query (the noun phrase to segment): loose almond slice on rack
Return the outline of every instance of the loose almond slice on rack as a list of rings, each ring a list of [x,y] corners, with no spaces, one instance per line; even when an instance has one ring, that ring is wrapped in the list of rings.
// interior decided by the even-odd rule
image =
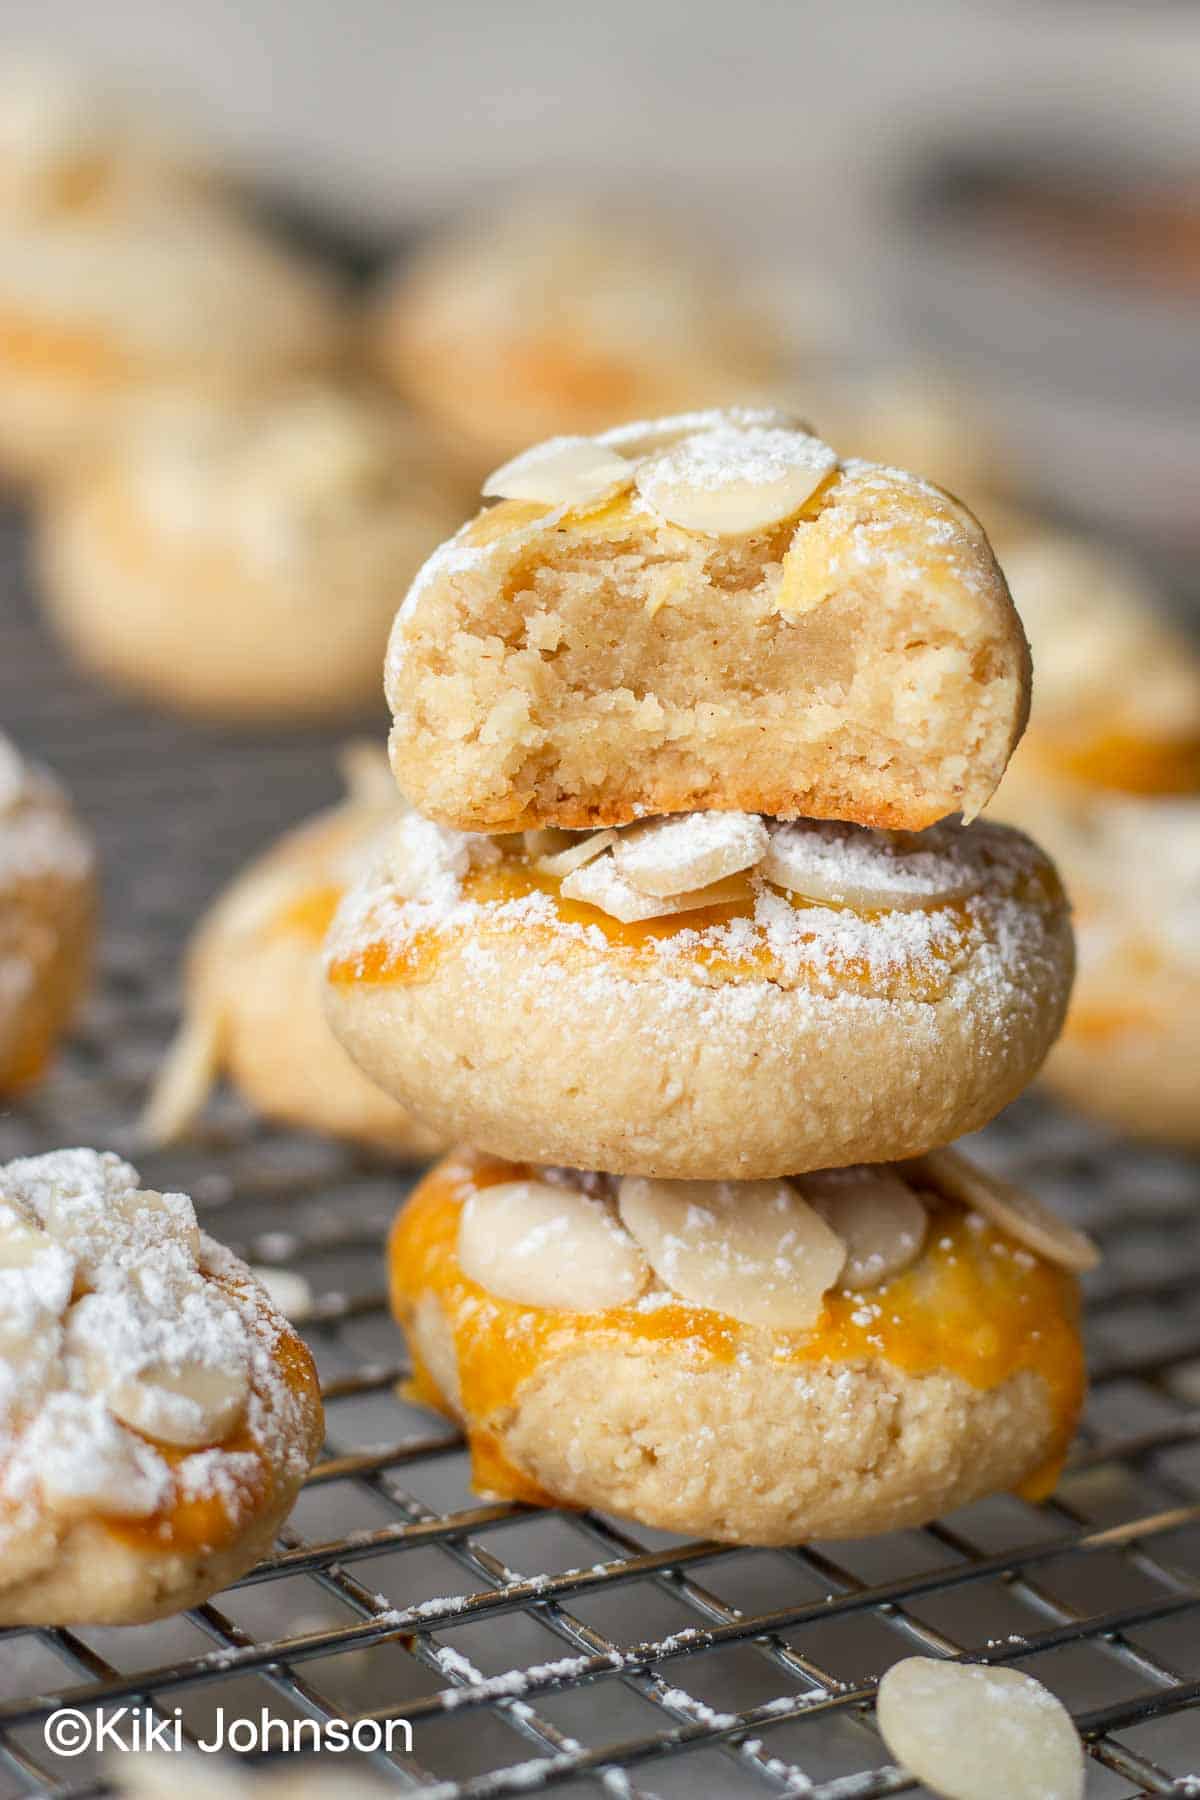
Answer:
[[[693,435],[648,458],[637,470],[636,486],[643,500],[666,521],[703,535],[740,536],[766,529],[794,516],[837,465],[837,453],[820,439],[788,429],[756,426],[741,428],[726,424]]]
[[[571,1188],[528,1179],[495,1184],[472,1194],[461,1210],[457,1252],[464,1273],[492,1293],[525,1305],[582,1312],[600,1311],[632,1301],[645,1286],[649,1275],[643,1256],[606,1203]]]
[[[169,1046],[152,1091],[139,1122],[138,1132],[141,1142],[156,1149],[170,1145],[185,1136],[202,1111],[219,1072],[224,1032],[220,1010],[203,1004],[182,1025]]]
[[[536,445],[494,471],[483,483],[482,494],[489,498],[541,502],[551,506],[584,506],[614,497],[633,483],[634,467],[624,456],[591,438],[579,436],[560,436]]]
[[[757,814],[739,812],[694,812],[633,825],[619,835],[612,855],[617,874],[644,895],[669,898],[700,889],[758,864],[768,849],[769,839],[766,825]]]
[[[927,1181],[932,1187],[966,1207],[978,1211],[993,1224],[1039,1256],[1073,1272],[1084,1272],[1097,1266],[1101,1253],[1092,1239],[1057,1216],[1033,1194],[977,1166],[951,1148],[932,1151],[904,1165],[915,1179]]]
[[[642,892],[621,876],[611,854],[606,854],[577,869],[562,882],[561,892],[564,898],[584,901],[623,923],[634,923],[715,906],[739,903],[750,897],[750,889],[744,875],[735,875],[696,890],[668,897],[653,897]]]
[[[745,1323],[777,1329],[808,1329],[819,1319],[826,1292],[837,1283],[846,1261],[846,1246],[789,1182],[781,1181],[708,1182],[625,1177],[619,1185],[619,1215],[666,1288],[691,1303],[725,1313]]]
[[[963,858],[951,854],[945,833],[935,826],[927,835],[928,844],[913,834],[891,834],[848,824],[804,821],[775,826],[760,869],[767,880],[816,903],[847,907],[858,912],[938,907],[958,900],[979,889],[980,877]]]
[[[847,1255],[840,1286],[854,1290],[875,1288],[908,1267],[919,1255],[927,1233],[928,1213],[914,1192],[892,1168],[863,1165],[816,1172],[795,1178],[795,1185],[846,1246]]]
[[[888,1750],[902,1768],[934,1793],[953,1800],[1082,1800],[1085,1780],[1083,1751],[1069,1712],[1045,1686],[1020,1670],[913,1656],[891,1666],[879,1684],[876,1709],[879,1728]]]

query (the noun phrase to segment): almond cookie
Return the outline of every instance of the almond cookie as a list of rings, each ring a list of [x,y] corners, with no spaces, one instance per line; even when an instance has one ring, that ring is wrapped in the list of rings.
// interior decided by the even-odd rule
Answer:
[[[1047,1083],[1076,1105],[1132,1134],[1187,1146],[1200,1144],[1200,656],[1190,639],[1167,622],[1158,596],[1138,570],[1106,550],[1054,534],[1024,529],[1005,558],[1038,657],[1038,688],[1030,728],[991,810],[1036,833],[1056,857],[1076,910],[1079,948],[1078,979],[1064,1031],[1045,1068]]]
[[[389,280],[377,305],[373,336],[378,363],[416,408],[438,424],[479,472],[530,443],[563,432],[597,432],[615,420],[722,404],[767,387],[784,363],[779,337],[764,318],[738,299],[713,247],[688,244],[664,220],[641,220],[598,205],[580,206],[577,195],[566,205],[527,203],[439,236]]]
[[[237,1579],[268,1549],[321,1445],[322,1412],[312,1358],[242,1263],[200,1231],[188,1197],[141,1189],[136,1171],[112,1155],[79,1148],[12,1162],[0,1174],[0,1626],[142,1623],[197,1604]]]
[[[305,382],[257,402],[167,402],[105,459],[62,482],[43,506],[40,537],[43,598],[63,639],[84,663],[116,682],[164,704],[218,718],[300,720],[360,710],[377,702],[382,658],[397,601],[424,556],[462,514],[461,487],[433,458],[424,436],[393,409],[347,387]]]
[[[733,809],[917,830],[951,813],[975,814],[991,796],[1026,720],[1030,675],[1028,645],[982,528],[957,501],[917,477],[860,461],[842,462],[831,448],[780,414],[737,411],[687,416],[538,446],[490,477],[484,492],[500,499],[429,558],[393,626],[386,669],[395,775],[414,806],[445,824],[479,830],[626,824],[646,814]]]
[[[178,194],[214,179],[196,145],[188,142],[153,108],[107,86],[92,73],[64,61],[39,56],[5,55],[0,62],[0,231],[6,219],[54,218],[83,213],[123,194]]]
[[[76,1008],[90,972],[94,933],[95,897],[94,858],[90,839],[72,813],[64,792],[46,771],[25,764],[10,741],[0,733],[0,1095],[14,1091],[41,1075]]]
[[[516,1158],[678,1178],[771,1177],[835,1164],[910,1156],[981,1126],[1029,1082],[1060,1029],[1074,961],[1068,911],[1052,866],[1022,834],[983,823],[906,835],[813,820],[784,823],[753,814],[701,812],[583,835],[544,831],[503,839],[452,832],[412,813],[376,842],[367,872],[340,907],[327,942],[326,1009],[336,1034],[365,1072],[443,1134]]]
[[[507,1163],[464,1151],[444,1160],[421,1184],[395,1220],[389,1253],[393,1306],[410,1339],[415,1395],[461,1419],[469,1436],[476,1490],[490,1496],[603,1509],[658,1528],[749,1544],[787,1543],[912,1527],[992,1491],[1016,1487],[1036,1498],[1053,1488],[1080,1411],[1084,1381],[1075,1272],[1095,1262],[1094,1246],[1025,1195],[946,1153],[916,1165],[828,1170],[790,1181],[678,1183]]]
[[[224,1072],[262,1115],[311,1130],[324,1131],[407,1157],[430,1154],[443,1144],[359,1072],[329,1029],[322,1006],[321,944],[345,888],[358,872],[370,837],[404,809],[380,750],[355,744],[341,758],[349,792],[343,802],[287,833],[236,879],[196,932],[188,955],[184,1022],[166,1061],[142,1123],[147,1140],[158,1145],[178,1139],[195,1122],[215,1081]]]
[[[265,237],[231,208],[209,197],[122,190],[100,192],[85,205],[46,215],[0,218],[0,470],[20,480],[55,476],[119,436],[157,390],[182,386],[199,392],[270,384],[288,373],[328,363],[341,350],[343,330],[338,296],[326,277]]]

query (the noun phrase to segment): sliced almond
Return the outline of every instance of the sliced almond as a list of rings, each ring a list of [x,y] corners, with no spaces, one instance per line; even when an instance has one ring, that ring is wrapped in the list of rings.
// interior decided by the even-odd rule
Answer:
[[[154,1362],[136,1376],[119,1381],[104,1391],[105,1402],[115,1417],[143,1435],[169,1445],[190,1449],[219,1444],[240,1421],[249,1394],[249,1377],[245,1368],[190,1364],[176,1370]]]
[[[1045,1686],[1020,1670],[913,1656],[891,1666],[879,1684],[876,1707],[878,1726],[889,1752],[909,1775],[946,1800],[1065,1800],[1082,1800],[1085,1780],[1082,1746],[1070,1714]]]
[[[457,1415],[462,1416],[463,1404],[456,1346],[453,1331],[436,1296],[428,1293],[421,1296],[416,1303],[410,1333],[416,1348],[443,1399]]]
[[[826,1292],[837,1283],[846,1261],[846,1246],[788,1181],[713,1182],[666,1181],[626,1176],[619,1187],[619,1214],[662,1283],[681,1298],[753,1325],[776,1329],[808,1329],[818,1321]]]
[[[464,1273],[490,1292],[525,1305],[591,1313],[628,1303],[642,1291],[648,1278],[646,1262],[607,1204],[578,1190],[530,1179],[496,1184],[473,1193],[461,1209],[457,1254]]]
[[[861,1165],[807,1174],[795,1179],[801,1194],[844,1243],[847,1255],[840,1286],[855,1290],[875,1288],[908,1267],[919,1255],[927,1233],[928,1214],[915,1193],[892,1168]]]
[[[664,449],[698,433],[722,428],[729,429],[772,428],[812,435],[809,426],[793,414],[774,408],[731,407],[723,409],[709,409],[650,420],[635,421],[611,428],[602,434],[597,441],[635,460]]]
[[[932,1151],[906,1165],[917,1179],[928,1181],[937,1191],[975,1211],[1039,1256],[1073,1272],[1084,1272],[1098,1266],[1101,1251],[1090,1237],[1061,1219],[1033,1194],[977,1166],[951,1148]]]
[[[217,1008],[200,1006],[184,1022],[169,1047],[138,1125],[139,1137],[149,1147],[166,1147],[185,1136],[201,1113],[220,1069],[223,1033],[223,1017]]]
[[[837,465],[837,453],[821,440],[798,431],[757,425],[743,429],[724,424],[685,438],[646,460],[637,470],[636,487],[643,500],[662,518],[687,530],[715,536],[739,536],[766,529],[794,516]]]
[[[733,876],[699,889],[669,897],[654,897],[643,893],[620,875],[611,855],[604,855],[588,863],[563,880],[561,890],[563,897],[593,905],[623,923],[633,923],[709,907],[740,902],[747,898],[749,891],[745,876]]]
[[[766,880],[820,904],[843,906],[855,911],[930,909],[954,902],[979,889],[981,876],[962,851],[951,855],[944,835],[923,834],[932,840],[924,845],[916,834],[891,833],[841,823],[803,821],[775,826],[760,869]]]
[[[36,1224],[25,1218],[7,1203],[0,1203],[0,1270],[25,1270],[55,1247],[53,1238]]]
[[[552,855],[571,846],[579,841],[577,836],[567,831],[554,828],[529,829],[519,834],[521,850],[530,858]]]
[[[758,815],[744,812],[695,812],[648,821],[620,833],[612,857],[617,874],[640,892],[650,896],[670,898],[699,889],[760,863],[770,842],[766,825]]]
[[[614,496],[633,483],[634,466],[616,451],[584,436],[559,436],[535,446],[503,465],[486,478],[481,491],[485,497],[569,506],[592,504]]]
[[[541,855],[535,865],[540,872],[556,878],[564,878],[594,860],[617,843],[617,832],[607,829],[590,834],[548,854]]]
[[[302,1322],[312,1314],[314,1301],[312,1290],[306,1278],[297,1272],[273,1266],[250,1265],[251,1273],[265,1290],[273,1305],[291,1322]]]

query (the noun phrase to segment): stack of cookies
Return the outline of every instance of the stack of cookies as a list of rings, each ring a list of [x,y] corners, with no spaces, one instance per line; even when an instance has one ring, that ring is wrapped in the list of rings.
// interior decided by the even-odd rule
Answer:
[[[775,413],[740,411],[680,417],[538,446],[490,478],[488,507],[428,561],[395,622],[387,666],[393,771],[414,809],[389,826],[335,918],[327,944],[326,1005],[336,1033],[366,1074],[459,1149],[433,1168],[398,1216],[390,1247],[393,1301],[412,1345],[416,1392],[464,1421],[481,1492],[616,1511],[656,1526],[763,1545],[910,1526],[1000,1487],[1042,1493],[1054,1482],[1082,1401],[1076,1274],[1095,1259],[1091,1244],[1033,1200],[944,1147],[987,1121],[1031,1080],[1060,1028],[1073,970],[1069,913],[1051,863],[1018,831],[973,819],[993,793],[1026,720],[1030,675],[1027,643],[984,533],[963,506],[916,476],[852,460]]]

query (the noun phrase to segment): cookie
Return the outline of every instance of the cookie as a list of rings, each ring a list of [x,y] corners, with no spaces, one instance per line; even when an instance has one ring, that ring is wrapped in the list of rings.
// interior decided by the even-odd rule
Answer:
[[[485,491],[500,498],[429,558],[398,614],[389,646],[385,683],[394,718],[390,750],[398,782],[417,809],[449,826],[484,831],[625,824],[648,814],[729,809],[917,830],[955,812],[974,815],[992,795],[1026,720],[1031,666],[1021,625],[981,526],[958,502],[915,476],[839,456],[782,415],[741,411],[678,418],[540,446],[492,476]]]
[[[118,684],[166,705],[213,718],[289,721],[346,714],[377,703],[382,658],[398,597],[426,554],[461,513],[461,487],[434,459],[423,435],[397,412],[350,388],[307,382],[255,402],[168,404],[109,456],[60,483],[41,511],[39,555],[42,597],[64,642],[83,663]]]
[[[25,764],[10,741],[0,733],[0,1095],[13,1092],[40,1077],[80,1001],[91,967],[96,901],[92,840],[74,816],[64,792],[46,771]]]
[[[912,1527],[1000,1488],[1040,1496],[1052,1489],[1081,1407],[1084,1382],[1075,1271],[1095,1261],[1091,1244],[1020,1194],[954,1158],[913,1166],[831,1170],[794,1181],[676,1183],[531,1167],[460,1151],[436,1166],[399,1213],[388,1247],[393,1305],[412,1348],[415,1395],[461,1419],[468,1432],[476,1488],[483,1495],[613,1511],[657,1528],[746,1544],[779,1544]]]
[[[348,791],[344,801],[289,832],[241,873],[198,929],[188,955],[184,1022],[165,1063],[143,1120],[143,1135],[154,1145],[175,1141],[194,1125],[217,1078],[224,1073],[264,1117],[346,1138],[389,1153],[419,1157],[440,1148],[442,1143],[358,1071],[329,1029],[322,1006],[321,944],[328,924],[373,835],[403,808],[381,751],[355,744],[342,755]]]
[[[6,54],[0,62],[0,231],[7,220],[53,219],[80,215],[114,203],[118,198],[152,194],[177,195],[216,181],[215,174],[196,144],[188,141],[153,108],[97,79],[94,75],[66,61],[39,56]]]
[[[242,1263],[199,1230],[188,1197],[143,1190],[136,1171],[114,1156],[80,1148],[17,1161],[0,1168],[0,1547],[0,1625],[139,1624],[199,1603],[237,1579],[268,1549],[321,1445],[322,1413],[312,1358]]]
[[[532,442],[561,433],[599,431],[614,421],[725,403],[762,390],[779,374],[784,360],[779,335],[757,308],[742,300],[711,244],[689,243],[666,221],[581,203],[576,195],[568,203],[526,202],[485,220],[470,219],[405,259],[376,302],[372,337],[378,366],[416,408],[437,425],[479,473]]]
[[[746,813],[686,815],[583,836],[549,832],[505,840],[452,832],[411,814],[378,840],[367,872],[340,906],[327,942],[326,1011],[336,1033],[362,1070],[449,1140],[471,1141],[513,1158],[681,1178],[762,1177],[915,1154],[983,1125],[1033,1077],[1062,1023],[1073,963],[1068,911],[1051,864],[1022,835],[981,823],[907,836],[817,821],[785,824]]]
[[[269,387],[288,374],[327,365],[345,344],[340,297],[328,278],[277,244],[215,196],[120,191],[59,215],[0,219],[0,471],[18,481],[53,479],[110,444],[134,424],[147,400],[165,388],[199,391]]]
[[[1031,724],[991,810],[1036,834],[1057,860],[1077,913],[1079,956],[1076,989],[1062,1036],[1046,1065],[1045,1082],[1069,1101],[1127,1133],[1184,1146],[1200,1145],[1200,817],[1200,651],[1168,619],[1153,586],[1138,569],[1106,549],[1016,523],[1006,561],[1034,646],[1039,675]]]

